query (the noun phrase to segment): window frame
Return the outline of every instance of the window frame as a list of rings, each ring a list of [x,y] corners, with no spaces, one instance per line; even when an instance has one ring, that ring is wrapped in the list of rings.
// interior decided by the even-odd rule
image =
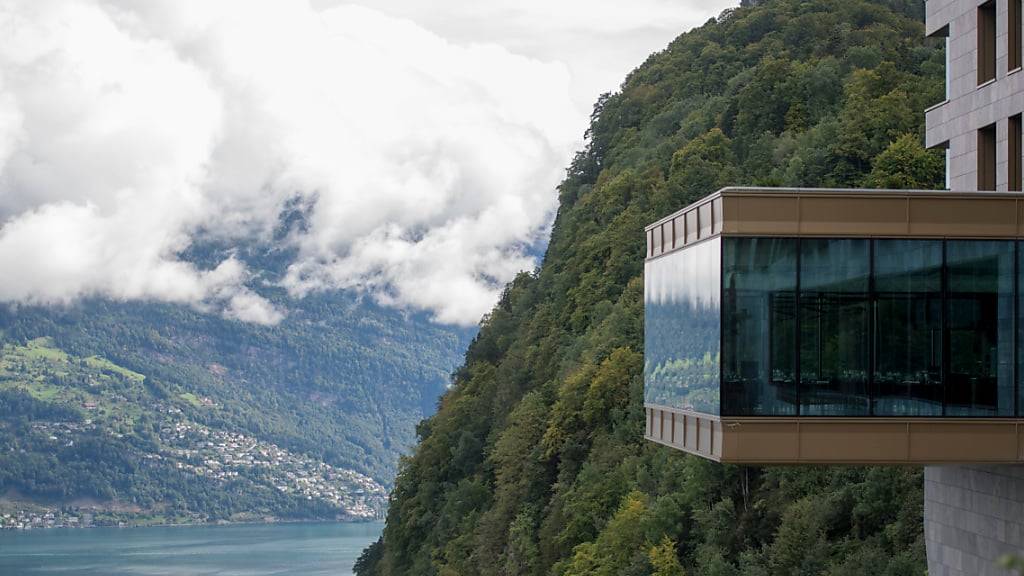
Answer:
[[[1007,29],[1008,56],[1007,63],[1008,73],[1020,69],[1024,63],[1024,46],[1022,46],[1022,0],[1008,0],[1008,10],[1007,17],[1008,31]]]
[[[1007,190],[1011,192],[1018,192],[1024,190],[1024,159],[1022,149],[1022,114],[1016,114],[1009,117],[1007,123]]]
[[[977,57],[977,84],[981,86],[995,79],[996,75],[998,21],[996,0],[990,0],[977,7],[976,35],[977,39],[976,47]]]
[[[1020,348],[1024,345],[1024,331],[1021,320],[1021,311],[1024,307],[1024,296],[1021,292],[1021,274],[1024,269],[1024,239],[1012,238],[988,238],[984,239],[937,237],[910,238],[877,236],[868,238],[870,255],[868,296],[870,321],[869,330],[875,330],[874,307],[877,301],[875,256],[877,241],[896,240],[931,240],[941,242],[942,249],[941,280],[941,364],[942,406],[941,415],[920,415],[876,414],[876,393],[875,373],[877,366],[874,351],[878,341],[873,333],[869,333],[869,370],[867,380],[868,401],[870,408],[868,414],[818,415],[804,413],[800,350],[801,295],[804,290],[802,286],[802,240],[837,239],[827,236],[723,236],[720,247],[722,251],[720,278],[720,335],[722,339],[719,348],[721,355],[719,385],[723,388],[728,384],[724,374],[728,352],[725,337],[729,297],[726,293],[725,276],[725,256],[726,242],[754,238],[795,240],[797,253],[795,288],[795,304],[797,329],[795,341],[796,353],[794,380],[797,384],[796,388],[795,411],[791,414],[763,414],[735,411],[733,406],[725,401],[729,394],[724,390],[720,391],[719,417],[790,418],[794,417],[814,419],[831,418],[860,418],[903,419],[910,418],[985,419],[1016,418],[1024,411],[1024,388],[1021,382],[1024,371],[1024,357]],[[1008,242],[1012,247],[1012,292],[1011,327],[1008,331],[1011,341],[1010,375],[1012,390],[1012,408],[1009,414],[998,414],[998,403],[994,414],[947,414],[948,396],[946,389],[949,377],[950,349],[950,338],[948,306],[950,301],[948,251],[948,243],[973,240]],[[837,237],[854,239],[858,237]]]
[[[977,146],[976,150],[977,158],[977,191],[995,191],[997,184],[997,124],[994,123],[977,129]]]

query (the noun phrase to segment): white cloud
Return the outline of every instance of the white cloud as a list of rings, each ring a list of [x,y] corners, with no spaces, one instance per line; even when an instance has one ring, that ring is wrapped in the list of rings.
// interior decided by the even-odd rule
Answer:
[[[570,68],[541,56],[521,56],[500,45],[471,39],[453,42],[398,14],[348,4],[320,11],[299,0],[131,1],[127,0],[0,0],[0,265],[0,301],[59,303],[90,295],[185,303],[243,321],[274,324],[283,313],[250,289],[254,276],[233,257],[204,271],[178,258],[201,231],[238,244],[268,238],[284,204],[297,196],[311,207],[308,227],[287,239],[298,252],[283,283],[296,298],[318,289],[353,288],[368,291],[384,303],[429,311],[440,322],[472,324],[493,305],[502,284],[533,263],[523,250],[545,230],[555,206],[554,188],[584,127],[587,109],[574,100]],[[584,22],[604,33],[615,30],[613,18]],[[480,9],[463,6],[479,18]]]
[[[312,0],[318,6],[330,6],[350,2],[374,8],[396,16],[409,18],[447,38],[460,42],[486,42],[500,44],[514,52],[545,61],[560,61],[566,64],[572,75],[572,95],[577,105],[588,111],[600,93],[617,89],[626,74],[645,60],[649,54],[662,48],[683,31],[705,22],[728,8],[738,5],[738,0],[543,0],[379,0]]]

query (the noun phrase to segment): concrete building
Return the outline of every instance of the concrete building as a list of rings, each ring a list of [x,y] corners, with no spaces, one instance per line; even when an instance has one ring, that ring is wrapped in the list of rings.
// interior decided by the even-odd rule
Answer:
[[[926,111],[926,146],[947,148],[947,187],[953,190],[980,190],[1021,191],[1021,115],[1024,110],[1024,76],[1021,72],[1022,58],[1022,12],[1020,0],[927,0],[926,5],[926,32],[929,36],[946,38],[947,99]]]
[[[926,4],[926,34],[947,38],[947,100],[926,111],[926,145],[947,148],[947,185],[955,190],[1022,190],[1022,113],[1024,109],[1024,56],[1021,0],[929,0]],[[1006,553],[1020,553],[1024,546],[1024,466],[933,466],[925,468],[925,526],[930,574],[996,574],[1002,572],[993,567],[993,559]],[[1015,378],[1018,388],[1023,375],[1019,366]],[[1016,332],[1020,338],[1019,309]]]
[[[925,533],[931,575],[1003,575],[996,562],[1003,554],[1024,554],[1024,213],[1021,118],[1024,109],[1021,0],[927,0],[927,34],[947,39],[947,100],[926,110],[926,145],[947,150],[947,191],[821,190],[726,188],[646,228],[645,301],[645,380],[646,438],[715,461],[760,464],[908,464],[925,466]]]

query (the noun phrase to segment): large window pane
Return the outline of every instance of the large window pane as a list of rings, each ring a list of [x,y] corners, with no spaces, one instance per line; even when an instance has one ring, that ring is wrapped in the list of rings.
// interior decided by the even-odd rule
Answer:
[[[882,416],[921,416],[942,414],[942,242],[938,240],[877,240],[875,244],[874,267],[875,299],[874,307],[875,333],[874,414]]]
[[[712,414],[719,414],[719,381],[721,240],[714,239],[645,263],[645,403],[691,410]]]
[[[791,415],[796,413],[796,388],[795,384],[796,350],[795,292],[796,288],[796,241],[792,239],[770,238],[725,238],[723,246],[723,413],[733,415]]]
[[[869,367],[869,241],[865,239],[803,239],[801,243],[800,286],[800,347],[801,415],[867,415],[870,411],[867,378]]]
[[[949,372],[946,384],[946,414],[952,416],[1010,416],[1014,411],[1013,361],[1013,273],[1014,251],[1012,241],[947,241],[947,266],[949,297],[946,309],[949,316]]]
[[[1017,400],[1018,404],[1016,416],[1020,416],[1024,415],[1024,318],[1018,317],[1017,323],[1018,329],[1016,345],[1017,349],[1017,377],[1018,381],[1017,388],[1019,396]],[[1017,270],[1018,274],[1017,284],[1015,288],[1017,292],[1018,303],[1017,314],[1024,317],[1024,242],[1018,242],[1017,246],[1018,262]]]

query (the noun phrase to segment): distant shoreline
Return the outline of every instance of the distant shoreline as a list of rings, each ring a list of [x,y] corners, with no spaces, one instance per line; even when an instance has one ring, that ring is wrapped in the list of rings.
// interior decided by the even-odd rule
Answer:
[[[14,527],[0,527],[0,534],[63,530],[78,530],[100,528],[129,529],[136,528],[179,527],[251,526],[293,524],[353,524],[368,524],[377,522],[383,523],[386,518],[358,518],[345,520],[311,519],[297,519],[226,521],[192,522],[100,524],[80,525],[39,526],[18,528]]]

